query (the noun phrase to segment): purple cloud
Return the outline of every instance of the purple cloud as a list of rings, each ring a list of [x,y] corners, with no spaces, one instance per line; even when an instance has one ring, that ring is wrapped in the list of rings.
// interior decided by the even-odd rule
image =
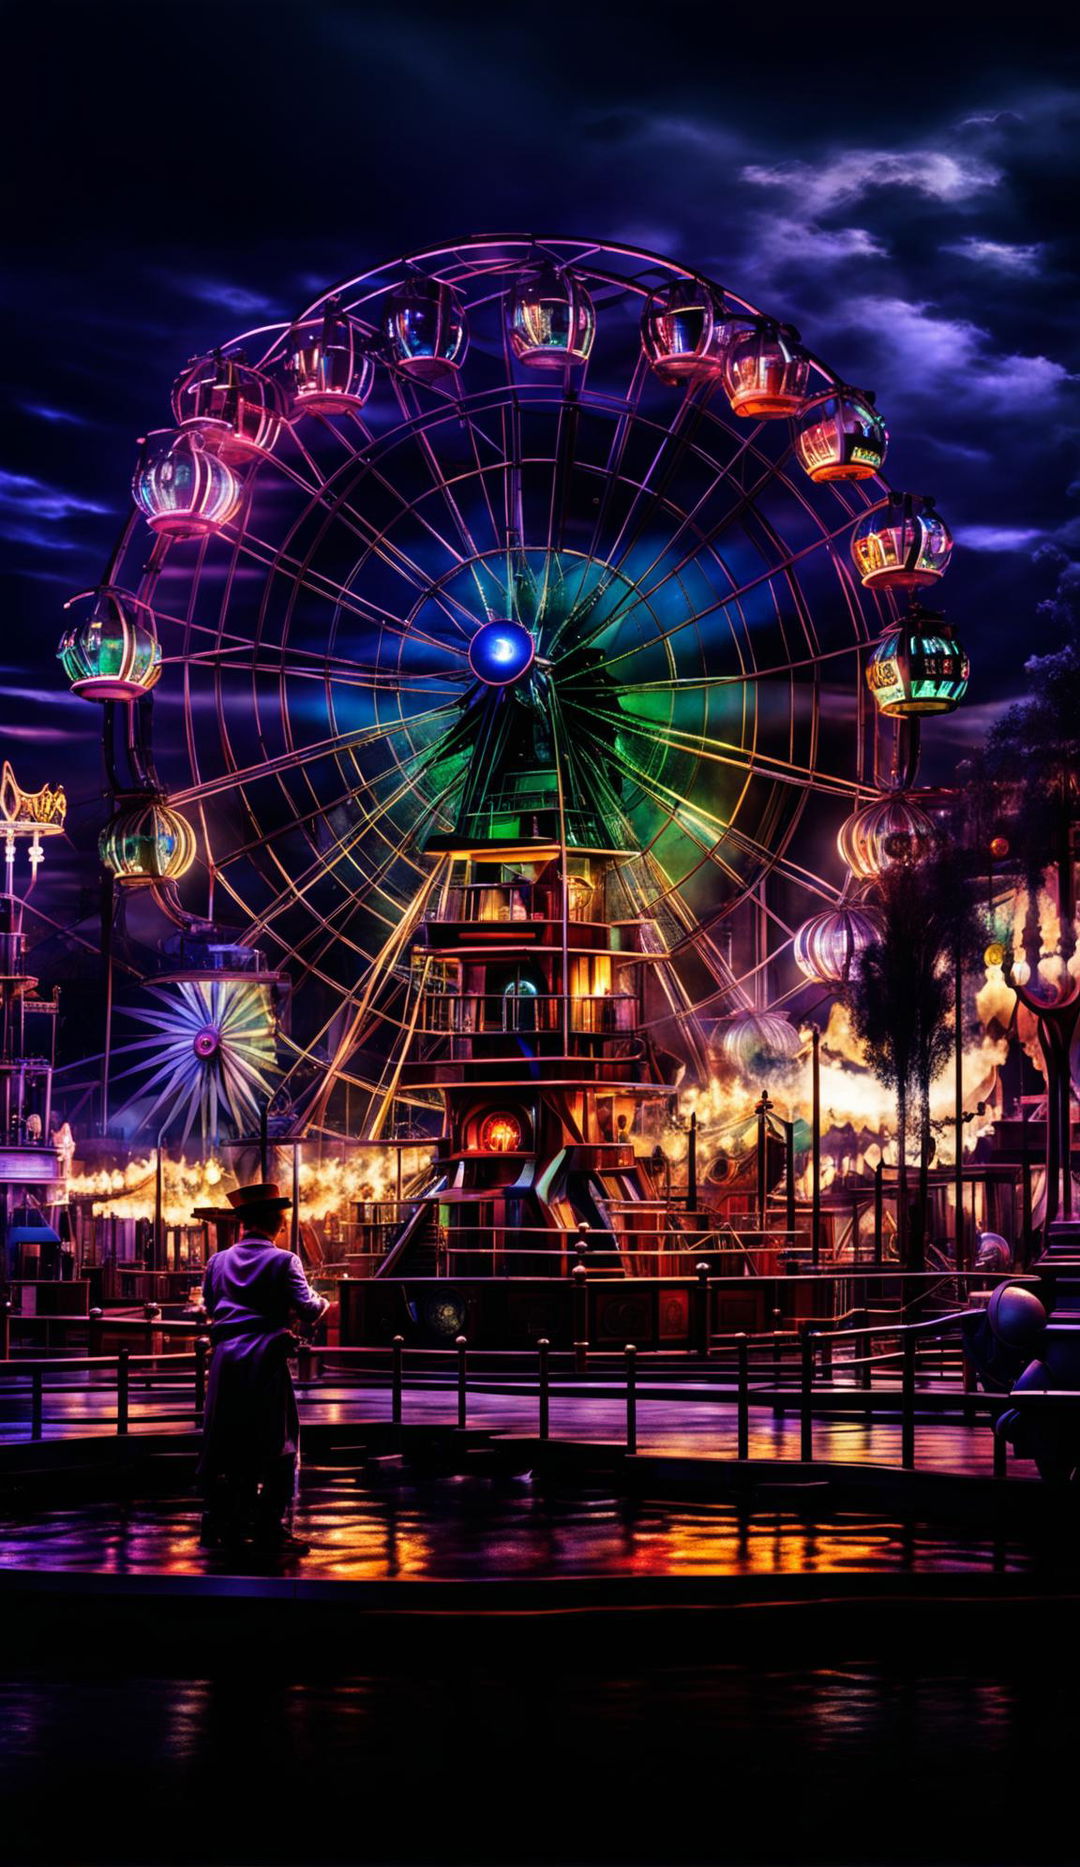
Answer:
[[[109,507],[48,485],[28,475],[12,473],[0,468],[0,515],[10,514],[15,523],[14,527],[4,527],[7,536],[17,536],[19,522],[32,521],[60,522],[80,514],[100,515],[110,512]]]
[[[969,549],[982,552],[1027,552],[1041,540],[1043,532],[1038,528],[995,526],[991,524],[980,524],[966,525],[960,524],[953,527],[957,543]]]
[[[742,167],[740,178],[756,186],[782,189],[791,194],[811,213],[825,213],[854,204],[873,190],[900,187],[951,206],[966,201],[974,195],[996,187],[1002,179],[1002,171],[975,157],[953,155],[937,150],[896,151],[849,148],[817,164],[797,160],[770,165],[753,164]]]
[[[1041,244],[1017,245],[967,235],[957,243],[943,246],[940,251],[957,255],[979,264],[987,265],[1004,272],[1022,275],[1032,275],[1038,272],[1040,259],[1044,249]]]

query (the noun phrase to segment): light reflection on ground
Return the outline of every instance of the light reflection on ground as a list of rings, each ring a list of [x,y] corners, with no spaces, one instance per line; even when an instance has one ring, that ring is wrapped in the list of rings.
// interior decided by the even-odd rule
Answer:
[[[293,1528],[314,1545],[302,1566],[305,1576],[344,1580],[744,1575],[877,1573],[1014,1572],[1040,1568],[1040,1541],[904,1524],[864,1512],[847,1512],[816,1523],[812,1491],[805,1512],[760,1506],[751,1513],[733,1502],[638,1502],[589,1488],[565,1495],[539,1486],[528,1473],[515,1479],[461,1475],[412,1480],[402,1473],[373,1482],[361,1471],[332,1468],[304,1472]],[[0,1567],[102,1572],[110,1574],[245,1572],[252,1560],[203,1551],[197,1544],[198,1511],[191,1493],[171,1498],[99,1502],[4,1515]]]

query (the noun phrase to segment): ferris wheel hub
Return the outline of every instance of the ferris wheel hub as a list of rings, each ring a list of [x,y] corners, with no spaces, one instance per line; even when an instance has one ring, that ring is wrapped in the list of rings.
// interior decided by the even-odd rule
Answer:
[[[507,686],[517,681],[529,671],[535,657],[535,642],[529,630],[515,620],[497,621],[485,623],[471,640],[468,656],[470,667],[479,680],[490,686]]]

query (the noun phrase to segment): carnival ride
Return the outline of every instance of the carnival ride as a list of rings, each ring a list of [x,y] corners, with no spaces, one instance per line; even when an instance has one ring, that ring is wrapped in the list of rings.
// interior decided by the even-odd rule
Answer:
[[[677,263],[619,245],[520,237],[477,239],[400,258],[321,293],[290,322],[246,333],[185,368],[173,389],[173,423],[141,444],[133,509],[87,615],[74,618],[59,651],[74,690],[100,703],[116,808],[99,847],[120,899],[144,887],[175,932],[150,1037],[106,1055],[107,1094],[124,1087],[129,1127],[172,1104],[211,1141],[252,1128],[257,1099],[291,1138],[441,1139],[439,1249],[405,1226],[382,1261],[504,1267],[507,1245],[567,1263],[567,1239],[592,1228],[613,1266],[634,1269],[631,1211],[656,1191],[642,1162],[681,1091],[699,1092],[724,1070],[759,1082],[793,1064],[801,1039],[783,1010],[811,981],[834,986],[875,926],[865,887],[935,834],[934,796],[915,796],[919,719],[963,698],[968,661],[944,619],[905,600],[940,583],[952,543],[931,499],[890,490],[881,475],[888,437],[872,398],[838,378],[787,325]]]

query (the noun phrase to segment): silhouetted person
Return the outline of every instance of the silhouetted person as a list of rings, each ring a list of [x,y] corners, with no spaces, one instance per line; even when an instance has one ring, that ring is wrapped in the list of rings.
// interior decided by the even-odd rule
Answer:
[[[285,1211],[293,1202],[279,1195],[275,1182],[239,1187],[227,1197],[241,1217],[240,1238],[211,1258],[204,1277],[203,1302],[210,1319],[212,1345],[203,1445],[198,1474],[205,1502],[200,1541],[213,1548],[250,1539],[262,1549],[300,1555],[310,1547],[287,1533],[284,1520],[292,1498],[299,1437],[299,1421],[287,1357],[297,1341],[289,1325],[296,1318],[309,1330],[330,1306],[309,1288],[299,1257],[274,1243],[283,1232]]]

